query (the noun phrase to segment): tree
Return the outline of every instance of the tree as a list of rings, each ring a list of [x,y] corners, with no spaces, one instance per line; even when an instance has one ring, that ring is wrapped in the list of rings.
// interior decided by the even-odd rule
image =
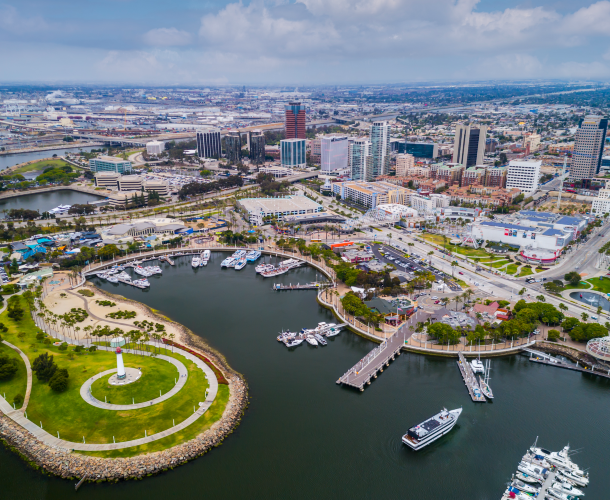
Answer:
[[[17,372],[18,368],[18,364],[16,359],[8,356],[7,354],[0,354],[0,380],[7,380],[13,377],[13,375]]]
[[[581,280],[581,278],[580,274],[574,271],[573,271],[566,274],[565,273],[564,279],[570,283],[570,285],[574,286],[578,286]]]
[[[37,357],[32,364],[32,368],[37,377],[39,381],[46,381],[50,380],[55,373],[57,369],[57,365],[53,362],[53,356],[49,356],[46,352]]]
[[[49,385],[51,389],[57,392],[62,392],[67,389],[68,381],[68,370],[64,368],[65,369],[58,369],[49,381]]]
[[[583,312],[581,315],[582,321],[585,322],[586,322],[589,316],[587,313]]]
[[[448,342],[451,344],[456,344],[459,340],[462,332],[455,330],[449,325],[445,323],[438,322],[431,325],[427,328],[427,333],[431,336],[437,339],[439,343],[444,344]]]
[[[558,306],[560,310],[565,311],[569,310],[568,309],[568,308],[564,303],[560,303]]]
[[[518,293],[518,294],[522,296],[526,291],[527,291],[525,287],[521,289]]]
[[[18,322],[22,319],[24,315],[24,311],[22,307],[18,296],[11,296],[8,301],[8,309],[7,316],[13,320]]]
[[[585,342],[594,338],[604,337],[608,335],[608,330],[603,326],[596,323],[580,323],[579,325],[573,328],[570,332],[570,336],[573,340],[577,341],[581,341]]]
[[[109,259],[113,258],[115,255],[119,255],[120,251],[116,245],[114,244],[108,244],[98,250],[98,255],[102,260]]]
[[[568,317],[560,324],[565,333],[565,331],[570,331],[578,325],[580,324],[580,321],[576,318],[572,317]]]
[[[551,341],[555,341],[559,339],[560,337],[560,333],[559,331],[555,329],[550,329],[552,330],[549,330],[547,335],[547,339]]]

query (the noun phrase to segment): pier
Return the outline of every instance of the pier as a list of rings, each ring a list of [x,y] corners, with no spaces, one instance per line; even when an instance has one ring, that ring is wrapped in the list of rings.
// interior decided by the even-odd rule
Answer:
[[[532,357],[531,356],[530,361],[546,365],[553,366],[561,368],[580,372],[595,375],[603,378],[610,379],[610,371],[607,373],[605,373],[584,367],[563,362],[559,360],[550,361],[546,359],[540,359]]]
[[[458,355],[458,359],[457,363],[469,393],[473,402],[486,402],[486,399],[483,395],[481,391],[478,383],[470,365],[465,358],[463,353],[459,351]],[[475,393],[475,388],[477,390]]]
[[[286,285],[277,283],[273,285],[273,290],[280,291],[303,290],[315,290],[323,288],[325,286],[331,286],[333,283],[324,283],[312,282],[314,283],[302,284],[304,285],[299,284],[293,285],[292,284]]]
[[[383,366],[389,367],[390,360],[394,360],[397,355],[400,355],[400,351],[404,344],[406,339],[406,330],[403,328],[375,348],[342,376],[337,380],[337,384],[341,384],[357,388],[363,392],[365,385],[370,385],[372,379],[377,377],[379,372],[383,372]]]

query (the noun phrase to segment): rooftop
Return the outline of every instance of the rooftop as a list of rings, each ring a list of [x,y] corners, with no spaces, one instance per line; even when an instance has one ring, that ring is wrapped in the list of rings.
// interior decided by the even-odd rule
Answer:
[[[248,212],[256,212],[260,211],[267,212],[286,212],[306,210],[311,210],[316,211],[322,206],[305,196],[288,196],[283,198],[249,198],[239,200],[239,204],[243,206]]]

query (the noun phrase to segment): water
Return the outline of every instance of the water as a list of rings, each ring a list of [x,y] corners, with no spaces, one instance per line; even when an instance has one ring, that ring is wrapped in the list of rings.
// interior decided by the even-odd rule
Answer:
[[[610,382],[586,375],[531,363],[523,355],[492,360],[491,385],[496,397],[493,403],[472,404],[454,360],[402,354],[362,393],[335,385],[339,376],[374,347],[373,343],[346,331],[329,340],[328,346],[315,348],[306,344],[290,351],[274,339],[280,330],[315,326],[319,321],[336,322],[330,313],[315,302],[315,292],[272,292],[272,281],[256,276],[251,263],[243,271],[219,268],[223,255],[215,252],[207,268],[191,269],[189,257],[176,258],[176,268],[163,263],[164,275],[150,278],[151,288],[145,292],[123,285],[102,284],[103,288],[143,302],[191,328],[224,354],[234,369],[244,374],[250,387],[251,403],[240,426],[221,446],[200,459],[162,475],[136,482],[84,485],[79,493],[91,500],[115,500],[183,498],[268,498],[272,499],[353,498],[410,498],[422,500],[486,500],[499,498],[525,450],[539,436],[539,445],[558,451],[569,441],[572,447],[585,449],[573,459],[583,467],[591,467],[591,482],[584,498],[606,499],[610,481],[607,471],[607,448],[610,438],[608,419],[610,412]],[[13,454],[3,448],[0,452],[0,472],[4,497],[57,499],[76,498],[72,482],[43,476],[29,469]],[[407,428],[437,413],[443,405],[450,409],[463,406],[463,414],[452,432],[420,452],[412,452],[399,441]],[[313,269],[298,269],[273,280],[285,283],[307,282],[317,277]]]
[[[603,310],[610,311],[610,301],[605,297],[601,295],[594,293],[582,291],[578,291],[570,293],[570,298],[593,307],[601,306]]]
[[[38,210],[42,213],[61,205],[85,204],[105,197],[69,190],[59,190],[55,191],[29,194],[17,197],[9,198],[0,200],[0,218],[6,217],[2,210],[19,209],[17,208],[26,209]]]
[[[20,153],[5,155],[0,155],[0,170],[19,164],[35,160],[46,158],[50,158],[56,153],[58,157],[63,156],[68,152],[79,152],[80,149],[85,152],[89,152],[93,149],[99,149],[104,146],[95,146],[93,147],[74,148],[64,149],[57,149],[34,152]]]

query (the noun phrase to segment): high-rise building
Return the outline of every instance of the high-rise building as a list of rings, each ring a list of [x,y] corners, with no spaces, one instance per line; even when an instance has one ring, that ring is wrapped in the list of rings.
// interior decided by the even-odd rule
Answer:
[[[229,131],[225,137],[225,144],[226,158],[232,163],[239,163],[241,159],[241,135],[239,131]]]
[[[205,132],[197,132],[197,146],[198,156],[201,158],[211,158],[220,159],[222,151],[220,131],[216,130]]]
[[[418,158],[423,158],[434,159],[438,157],[438,144],[436,143],[408,142],[404,142],[404,147],[398,149],[398,153],[405,153],[410,154]]]
[[[367,164],[367,180],[372,180],[381,175],[385,175],[389,172],[390,152],[390,147],[389,126],[388,122],[382,121],[373,122],[370,134],[371,148],[371,159],[370,168]]]
[[[540,174],[541,161],[513,161],[515,160],[509,162],[508,171],[506,182],[506,189],[518,188],[524,193],[533,193],[538,189]]]
[[[348,136],[325,136],[321,138],[321,171],[326,174],[335,173],[347,170],[348,166]]]
[[[316,138],[311,141],[311,155],[310,157],[312,162],[318,164],[321,162],[321,140],[320,138]]]
[[[306,168],[306,140],[304,139],[292,138],[294,139],[285,139],[280,142],[281,160],[281,166],[288,168]]]
[[[485,151],[487,127],[486,125],[473,126],[469,125],[458,124],[456,127],[454,143],[454,149],[452,162],[461,164],[467,167],[483,164]]]
[[[264,133],[260,130],[248,131],[249,156],[251,163],[257,165],[261,165],[265,163],[265,138]]]
[[[591,115],[586,117],[581,122],[575,136],[574,150],[572,155],[570,171],[569,174],[570,180],[581,180],[590,179],[596,176],[600,170],[605,140],[608,124],[608,120],[598,116]]]
[[[131,173],[132,169],[131,162],[118,157],[102,156],[101,157],[95,158],[89,160],[89,167],[92,172],[114,172],[120,174]]]
[[[297,102],[293,102],[285,106],[285,127],[286,139],[292,139],[296,138],[301,139],[306,139],[306,113],[305,106]]]
[[[408,170],[414,167],[414,159],[413,155],[409,154],[398,154],[396,157],[396,177],[405,177]]]
[[[370,155],[371,143],[368,138],[358,138],[354,139],[350,139],[348,147],[348,166],[350,170],[351,179],[354,180],[363,181],[367,179],[367,164],[370,160]]]

